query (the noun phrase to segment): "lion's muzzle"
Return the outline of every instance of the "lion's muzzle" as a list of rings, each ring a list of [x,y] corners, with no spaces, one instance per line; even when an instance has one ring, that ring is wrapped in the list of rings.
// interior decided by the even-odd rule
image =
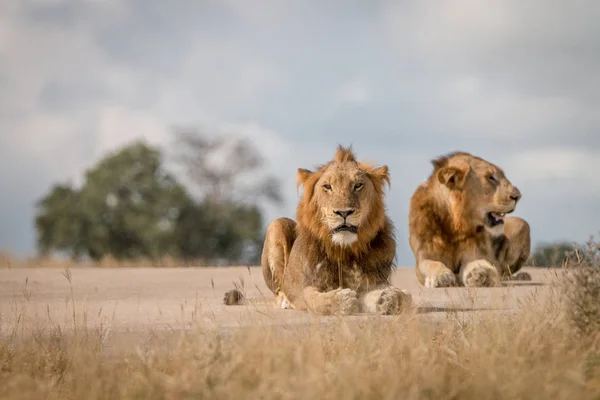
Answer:
[[[353,225],[345,224],[343,224],[331,230],[332,234],[343,232],[348,232],[356,234],[358,230],[358,227]]]

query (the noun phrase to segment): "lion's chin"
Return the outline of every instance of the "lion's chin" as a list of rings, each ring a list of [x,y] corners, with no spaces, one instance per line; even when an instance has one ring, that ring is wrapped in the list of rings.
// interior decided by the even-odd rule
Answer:
[[[485,229],[490,235],[495,236],[500,236],[504,235],[504,218],[500,219],[498,218],[493,221],[496,223],[492,223],[491,219],[486,219],[486,221],[484,221],[484,225]]]
[[[332,242],[343,247],[344,246],[350,246],[358,240],[358,235],[355,233],[348,231],[339,231],[341,232],[337,232],[332,235]]]

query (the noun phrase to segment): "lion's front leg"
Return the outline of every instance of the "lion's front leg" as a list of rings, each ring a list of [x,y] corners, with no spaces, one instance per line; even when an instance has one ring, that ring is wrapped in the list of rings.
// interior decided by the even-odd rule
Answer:
[[[428,288],[449,287],[456,286],[457,284],[456,277],[453,271],[451,270],[442,262],[428,259],[425,259],[418,262],[417,268],[421,275],[420,280],[423,285]]]
[[[330,315],[334,314],[341,315],[349,315],[359,313],[359,304],[356,291],[346,288],[340,288],[325,292],[320,292],[314,287],[310,286],[303,290],[303,295],[304,303],[307,309],[316,314],[323,315]]]
[[[531,275],[524,271],[518,272],[530,256],[531,241],[529,224],[523,219],[516,217],[507,217],[505,220],[505,233],[501,240],[496,240],[495,244],[495,252],[500,255],[496,261],[500,267],[500,271],[503,279],[507,280],[528,281],[532,280]]]
[[[412,296],[408,291],[400,289],[390,285],[382,285],[361,295],[359,299],[361,311],[365,313],[388,315],[394,315],[399,314],[410,307],[412,304]]]

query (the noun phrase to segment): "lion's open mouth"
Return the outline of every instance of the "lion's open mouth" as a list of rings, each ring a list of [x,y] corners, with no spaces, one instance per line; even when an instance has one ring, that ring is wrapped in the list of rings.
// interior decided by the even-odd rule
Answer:
[[[492,227],[499,225],[504,224],[504,219],[506,215],[506,213],[501,213],[491,212],[486,215],[488,225]]]
[[[356,234],[358,229],[357,227],[353,225],[344,224],[335,228],[331,231],[333,234],[341,232],[349,232],[354,233]]]

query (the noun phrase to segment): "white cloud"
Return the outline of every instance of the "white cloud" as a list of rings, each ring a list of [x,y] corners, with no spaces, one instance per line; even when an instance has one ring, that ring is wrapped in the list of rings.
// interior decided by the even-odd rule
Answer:
[[[536,186],[539,197],[557,198],[561,201],[565,201],[570,197],[597,196],[600,192],[600,151],[562,147],[560,148],[543,148],[520,152],[508,158],[506,164],[510,166],[511,171],[523,184]]]
[[[235,16],[247,22],[257,25],[270,25],[282,23],[285,19],[290,17],[292,12],[293,7],[290,7],[290,3],[270,0],[258,0],[251,2],[236,0],[220,0],[223,5]],[[296,3],[294,6],[297,7]]]
[[[359,105],[367,102],[371,100],[372,95],[370,87],[366,84],[362,82],[358,81],[353,81],[345,84],[340,87],[335,94],[334,98],[335,104],[346,105]]]
[[[172,126],[203,126],[248,136],[263,149],[272,172],[282,179],[287,202],[283,210],[270,210],[268,217],[294,214],[297,198],[295,176],[298,167],[311,168],[332,158],[337,143],[354,144],[358,154],[390,166],[393,178],[389,208],[398,228],[403,260],[411,259],[404,238],[408,200],[417,184],[430,174],[429,158],[458,148],[493,157],[525,193],[524,208],[543,240],[559,233],[546,221],[544,205],[528,208],[529,201],[550,198],[548,207],[559,210],[576,196],[583,202],[571,214],[573,235],[590,230],[585,223],[597,215],[589,199],[598,199],[597,169],[600,90],[600,5],[592,1],[573,2],[460,0],[449,2],[389,2],[340,8],[315,2],[292,4],[267,0],[249,3],[234,0],[190,3],[175,8],[150,0],[142,13],[132,2],[115,0],[108,2],[49,1],[0,2],[0,134],[2,138],[1,168],[13,174],[0,176],[0,186],[11,188],[6,198],[14,207],[1,210],[0,218],[16,215],[29,227],[32,200],[55,181],[77,177],[107,151],[140,137],[170,149]],[[9,168],[19,164],[19,177]],[[18,239],[31,247],[31,237]]]
[[[449,118],[455,129],[461,129],[461,133],[465,136],[492,136],[514,140],[526,136],[533,136],[544,137],[562,128],[561,124],[565,121],[569,121],[580,118],[588,118],[586,109],[578,106],[573,99],[565,98],[518,96],[513,93],[497,92],[492,89],[487,91],[483,90],[457,104],[453,110],[454,112]]]
[[[239,43],[228,39],[212,40],[200,38],[189,48],[179,75],[167,78],[170,89],[184,95],[184,99],[193,97],[199,109],[203,111],[209,110],[212,115],[235,114],[249,114],[256,113],[264,107],[263,99],[270,93],[282,88],[286,83],[285,74],[275,65],[265,60],[251,48],[246,48]],[[174,100],[181,103],[181,98],[177,96]]]
[[[94,35],[94,29],[117,15],[121,18],[129,13],[124,3],[114,1],[104,4],[89,3],[95,16],[84,15],[73,25],[27,22],[24,15],[31,8],[25,3],[6,2],[2,4],[0,15],[0,56],[3,61],[0,71],[0,76],[8,77],[6,86],[0,94],[0,104],[7,117],[2,120],[0,128],[14,151],[13,157],[29,157],[45,161],[48,168],[41,172],[52,179],[80,174],[81,170],[97,160],[102,154],[136,138],[144,138],[154,144],[166,144],[170,139],[172,125],[218,118],[217,114],[235,105],[257,103],[258,93],[281,83],[281,75],[271,65],[257,61],[240,65],[236,57],[239,46],[227,42],[200,40],[189,50],[180,75],[157,80],[143,69],[139,71],[135,66],[116,62],[99,47]],[[49,83],[54,84],[59,95],[71,89],[93,85],[101,89],[107,98],[68,99],[71,104],[65,109],[57,105],[46,111],[40,101]],[[140,93],[149,86],[155,89],[156,98],[140,100],[149,102],[149,106],[139,107]],[[57,150],[62,150],[63,158],[55,160]],[[56,2],[38,2],[44,6],[56,5]]]
[[[444,2],[427,1],[417,2],[389,2],[381,14],[385,29],[396,48],[405,51],[411,50],[411,55],[430,59],[429,69],[452,71],[456,68],[478,70],[482,67],[494,72],[493,65],[484,65],[498,60],[504,64],[533,62],[537,65],[543,66],[549,60],[523,57],[524,52],[538,52],[560,47],[564,45],[585,44],[593,42],[600,29],[594,22],[600,13],[600,8],[594,0],[566,3],[537,0],[525,2],[514,0],[500,2],[492,0],[456,0]],[[561,54],[555,54],[550,61],[562,58]]]
[[[114,110],[104,110],[100,99],[69,99],[69,108],[60,110],[51,102],[50,107],[45,107],[42,101],[45,90],[53,83],[59,95],[74,87],[92,85],[101,86],[113,99],[125,100],[140,89],[135,83],[140,82],[132,71],[127,71],[112,63],[98,47],[93,37],[91,21],[79,21],[74,26],[44,23],[34,24],[27,20],[26,13],[30,9],[26,3],[6,2],[2,6],[0,25],[4,30],[0,44],[0,57],[3,61],[0,70],[0,76],[6,77],[7,84],[0,94],[0,104],[3,116],[0,128],[11,150],[6,156],[16,160],[28,160],[45,166],[37,172],[39,178],[53,180],[78,177],[91,159],[101,152],[113,147],[115,133],[107,133],[108,125],[115,119]],[[113,9],[107,9],[112,13],[123,9],[115,9],[113,1]],[[127,119],[136,119],[134,114]],[[51,3],[39,2],[45,6]],[[88,146],[89,141],[95,145]],[[131,124],[124,128],[132,128]]]
[[[446,130],[459,137],[531,138],[556,137],[568,134],[578,136],[586,135],[590,126],[597,126],[600,122],[595,111],[599,104],[600,75],[598,71],[600,64],[598,38],[600,34],[600,25],[592,22],[600,17],[600,5],[592,1],[580,1],[573,3],[548,2],[540,0],[524,2],[513,0],[502,2],[483,0],[457,0],[449,2],[389,2],[381,12],[385,37],[393,51],[395,60],[409,75],[402,84],[410,87],[413,82],[418,82],[414,90],[424,97],[430,111],[440,122],[439,130]]]

